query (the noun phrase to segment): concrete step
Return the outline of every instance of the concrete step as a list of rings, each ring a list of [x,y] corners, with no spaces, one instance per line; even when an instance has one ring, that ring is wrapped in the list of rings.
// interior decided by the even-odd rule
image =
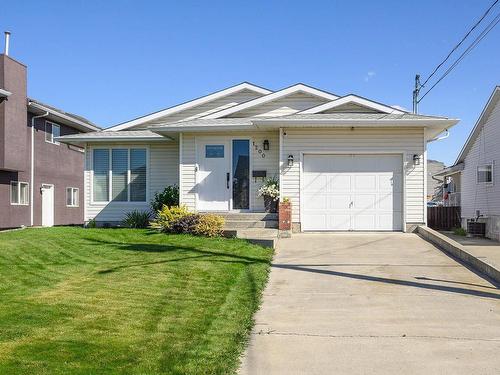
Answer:
[[[278,229],[273,229],[265,228],[257,229],[253,228],[249,229],[244,229],[231,228],[223,230],[226,237],[234,237],[244,239],[251,243],[259,245],[265,247],[275,248],[277,244],[279,232]]]
[[[232,220],[226,220],[225,225],[225,227],[230,228],[278,228],[278,221],[276,220],[260,220],[262,221],[256,220],[234,220],[230,219]]]
[[[264,221],[269,220],[278,221],[278,213],[245,213],[223,212],[217,213],[217,215],[224,217],[226,221],[251,221],[249,220],[258,221]]]

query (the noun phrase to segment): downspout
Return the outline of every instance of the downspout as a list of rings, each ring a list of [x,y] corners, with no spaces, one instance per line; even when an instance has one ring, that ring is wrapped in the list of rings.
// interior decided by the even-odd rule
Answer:
[[[31,122],[31,165],[30,172],[31,170],[30,185],[31,185],[30,192],[30,226],[34,226],[34,163],[35,159],[34,154],[34,145],[35,147],[34,139],[35,131],[34,133],[35,127],[35,121],[36,119],[45,117],[49,115],[49,111],[44,114],[32,117]]]

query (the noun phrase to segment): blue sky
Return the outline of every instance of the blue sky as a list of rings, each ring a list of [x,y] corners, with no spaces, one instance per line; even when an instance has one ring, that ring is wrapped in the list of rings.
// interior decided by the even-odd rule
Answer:
[[[354,93],[392,105],[399,105],[410,109],[414,75],[418,72],[424,79],[490,5],[493,0],[391,1],[225,1],[3,1],[0,16],[0,29],[12,31],[10,55],[29,66],[29,96],[84,116],[102,126],[107,127],[246,80],[275,90],[301,81],[341,95]],[[449,138],[429,145],[429,157],[452,164],[495,85],[500,84],[500,26],[496,27],[461,64],[421,102],[420,113],[439,114],[461,118],[461,123],[453,129]],[[498,4],[494,13],[500,11]]]

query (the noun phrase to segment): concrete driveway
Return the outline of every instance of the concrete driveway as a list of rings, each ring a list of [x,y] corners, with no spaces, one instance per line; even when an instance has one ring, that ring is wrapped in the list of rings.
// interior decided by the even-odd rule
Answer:
[[[256,316],[256,323],[249,346],[242,361],[240,374],[500,374],[500,290],[414,234],[390,233],[386,234],[301,234],[280,241],[261,309]]]

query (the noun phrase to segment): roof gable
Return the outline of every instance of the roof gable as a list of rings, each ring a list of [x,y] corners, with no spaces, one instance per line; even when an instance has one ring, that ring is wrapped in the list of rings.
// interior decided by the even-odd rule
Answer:
[[[297,84],[287,88],[265,95],[256,99],[251,100],[232,107],[209,115],[202,118],[211,119],[226,117],[241,117],[236,115],[237,113],[245,111],[258,106],[262,106],[268,103],[276,101],[285,97],[300,93],[322,99],[322,101],[326,100],[330,101],[338,99],[338,96],[312,87],[302,84]]]
[[[475,125],[463,147],[456,161],[455,160],[455,165],[460,163],[464,161],[468,153],[472,147],[475,141],[481,132],[485,124],[488,120],[493,111],[497,105],[500,105],[500,86],[496,86],[489,98],[478,119]]]
[[[182,117],[176,116],[182,112],[195,109],[198,107],[206,106],[207,108],[203,107],[198,115],[191,113],[186,116],[189,119],[204,116],[212,109],[208,104],[217,101],[221,101],[220,106],[216,106],[216,111],[228,106],[234,106],[244,101],[252,100],[263,95],[271,94],[271,91],[247,82],[242,83],[199,98],[140,117],[117,125],[104,130],[107,131],[117,131],[129,129],[146,125],[155,125],[164,118],[172,117],[169,122],[184,120]],[[242,94],[239,99],[231,100],[223,100],[231,96],[237,96],[237,94]]]
[[[385,105],[353,94],[350,94],[345,96],[324,104],[305,110],[299,113],[306,114],[313,114],[337,112],[343,107],[350,105],[355,107],[357,106],[363,108],[365,113],[368,109],[368,113],[369,112],[400,114],[406,113],[405,112],[396,108]],[[353,108],[349,108],[349,112],[354,112]]]

